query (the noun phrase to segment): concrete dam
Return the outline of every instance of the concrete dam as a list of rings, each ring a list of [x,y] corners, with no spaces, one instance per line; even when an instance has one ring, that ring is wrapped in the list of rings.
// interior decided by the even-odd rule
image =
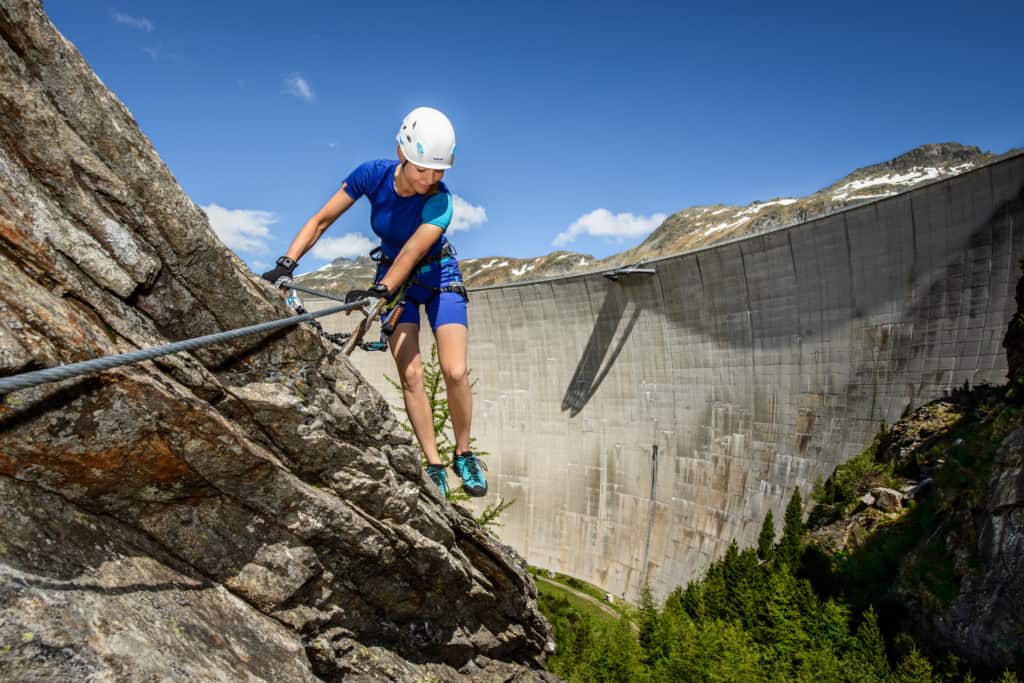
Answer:
[[[754,545],[765,514],[771,509],[781,529],[783,509],[796,486],[807,498],[814,484],[869,444],[883,420],[891,424],[905,412],[964,384],[1004,383],[1007,363],[1001,342],[1012,313],[1024,242],[1024,154],[959,176],[794,226],[646,263],[655,273],[626,275],[614,282],[598,273],[471,290],[469,367],[475,380],[474,437],[488,453],[489,501],[515,498],[496,533],[533,563],[589,581],[632,601],[647,582],[657,599],[696,577],[736,539],[743,546]],[[402,401],[383,376],[397,377],[390,354],[355,352],[352,363],[397,407]],[[331,332],[350,328],[355,319],[336,316],[324,321]],[[424,330],[422,350],[429,354],[430,330]]]

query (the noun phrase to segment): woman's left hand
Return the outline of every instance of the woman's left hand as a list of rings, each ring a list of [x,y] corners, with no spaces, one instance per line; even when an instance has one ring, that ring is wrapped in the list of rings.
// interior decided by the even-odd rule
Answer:
[[[384,285],[379,283],[366,290],[351,290],[345,294],[345,303],[354,303],[362,299],[375,298],[388,298],[390,294],[389,289]]]

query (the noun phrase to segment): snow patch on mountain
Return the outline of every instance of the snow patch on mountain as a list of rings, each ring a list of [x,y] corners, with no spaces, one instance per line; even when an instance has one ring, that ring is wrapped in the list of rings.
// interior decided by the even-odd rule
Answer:
[[[508,266],[508,260],[492,259],[487,263],[480,265],[480,270],[484,270],[496,267]]]
[[[725,230],[731,229],[737,227],[743,223],[750,220],[748,216],[742,216],[738,219],[731,222],[715,225],[705,229],[702,233],[706,235]]]
[[[889,196],[897,190],[882,193],[868,194],[854,194],[856,191],[879,186],[901,186],[908,187],[961,173],[975,167],[975,162],[967,162],[949,167],[913,167],[902,173],[895,173],[854,180],[836,188],[831,197],[833,201],[846,201],[859,200]]]

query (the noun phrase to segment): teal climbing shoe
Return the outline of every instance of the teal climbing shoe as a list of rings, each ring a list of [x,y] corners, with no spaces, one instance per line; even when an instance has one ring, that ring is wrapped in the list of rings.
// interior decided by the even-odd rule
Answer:
[[[486,471],[486,465],[471,452],[455,455],[453,462],[453,468],[455,472],[463,481],[463,490],[468,494],[475,497],[484,496],[487,492],[487,483],[481,468]]]
[[[426,472],[437,486],[442,495],[447,499],[450,493],[447,481],[446,469],[444,465],[438,465],[428,464],[426,468]]]

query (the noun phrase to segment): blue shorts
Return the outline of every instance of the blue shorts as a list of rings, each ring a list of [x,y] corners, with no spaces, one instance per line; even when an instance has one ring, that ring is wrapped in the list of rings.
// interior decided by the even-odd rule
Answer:
[[[435,289],[463,282],[456,257],[449,256],[438,262],[417,268],[410,277],[411,284],[407,289],[402,302],[403,309],[396,324],[409,323],[420,325],[420,307],[425,306],[428,320],[433,330],[443,325],[453,323],[460,324],[468,328],[467,299],[457,292],[440,292]],[[374,282],[379,282],[387,271],[387,266],[380,265]]]

